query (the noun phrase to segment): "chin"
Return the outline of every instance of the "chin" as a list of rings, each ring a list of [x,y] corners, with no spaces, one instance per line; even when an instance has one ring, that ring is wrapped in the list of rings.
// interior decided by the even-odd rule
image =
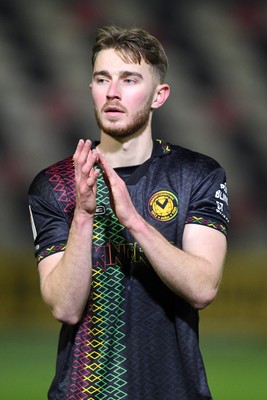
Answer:
[[[120,131],[108,129],[109,130],[103,130],[104,133],[109,136],[116,139],[121,139],[129,137],[133,135],[134,133],[135,132],[124,131]]]

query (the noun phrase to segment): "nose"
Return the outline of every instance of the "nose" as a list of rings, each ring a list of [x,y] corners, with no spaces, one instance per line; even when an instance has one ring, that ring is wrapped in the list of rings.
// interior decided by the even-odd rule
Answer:
[[[106,96],[108,100],[113,99],[121,99],[121,93],[119,87],[119,83],[115,81],[111,81],[108,88]]]

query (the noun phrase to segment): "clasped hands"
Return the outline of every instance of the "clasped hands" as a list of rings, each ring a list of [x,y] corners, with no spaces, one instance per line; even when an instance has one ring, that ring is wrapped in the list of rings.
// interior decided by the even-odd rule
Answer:
[[[95,149],[91,149],[91,141],[80,139],[75,152],[73,156],[75,172],[76,194],[76,210],[81,213],[85,213],[91,216],[94,216],[96,208],[97,180],[100,172],[100,168],[95,168],[95,165],[99,165],[102,169],[104,178],[109,190],[110,198],[110,202],[114,212],[121,224],[130,229],[134,221],[134,220],[140,218],[133,204],[125,183],[108,163],[104,155]]]

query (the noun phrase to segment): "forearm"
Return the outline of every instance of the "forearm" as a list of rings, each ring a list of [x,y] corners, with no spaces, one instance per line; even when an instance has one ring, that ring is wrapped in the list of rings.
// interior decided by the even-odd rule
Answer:
[[[165,284],[173,291],[190,303],[194,307],[199,309],[203,308],[211,302],[216,295],[221,275],[221,268],[214,268],[210,261],[203,257],[181,250],[166,240],[159,232],[140,217],[139,216],[133,225],[129,228],[130,232],[141,246],[148,259],[155,271]]]
[[[92,241],[93,217],[83,213],[74,213],[74,215],[65,252],[61,258],[51,267],[49,273],[41,276],[41,289],[44,300],[50,307],[55,318],[63,322],[74,324],[80,319],[90,292],[92,265]],[[40,268],[46,269],[46,265],[40,265]]]

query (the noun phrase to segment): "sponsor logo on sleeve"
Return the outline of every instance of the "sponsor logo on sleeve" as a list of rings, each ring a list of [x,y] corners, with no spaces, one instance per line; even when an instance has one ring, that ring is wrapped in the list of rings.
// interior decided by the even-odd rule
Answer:
[[[216,206],[216,212],[222,216],[226,221],[229,221],[229,219],[226,215],[225,210],[225,204],[227,208],[228,206],[228,194],[227,187],[226,183],[222,183],[224,184],[220,184],[220,189],[219,189],[215,192]]]

